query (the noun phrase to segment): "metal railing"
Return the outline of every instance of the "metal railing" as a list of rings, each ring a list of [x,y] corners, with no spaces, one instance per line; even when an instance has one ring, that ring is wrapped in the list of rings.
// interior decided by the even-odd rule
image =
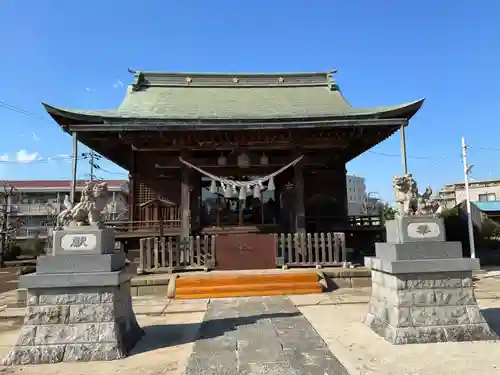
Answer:
[[[20,228],[16,231],[16,238],[44,238],[48,236],[49,235],[49,231],[46,227],[34,228],[22,228],[24,227]]]
[[[176,229],[180,228],[181,220],[165,220],[161,221],[155,220],[157,221],[108,221],[106,224],[107,227],[114,228],[118,232],[131,232],[135,231],[154,232],[160,232],[164,229]]]
[[[39,203],[20,203],[16,204],[11,204],[11,212],[19,215],[22,214],[30,215],[37,214],[48,215],[57,214],[61,212],[61,205],[54,203],[55,204]]]

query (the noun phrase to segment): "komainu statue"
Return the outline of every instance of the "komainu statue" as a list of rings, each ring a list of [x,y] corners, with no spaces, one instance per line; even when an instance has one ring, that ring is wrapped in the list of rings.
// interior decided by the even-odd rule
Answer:
[[[393,185],[399,216],[430,216],[435,215],[439,210],[439,203],[431,198],[432,190],[429,185],[423,194],[419,195],[417,183],[411,174],[406,174],[402,176],[393,176]]]
[[[68,196],[65,197],[64,204],[66,208],[57,217],[56,224],[56,228],[62,228],[66,226],[84,226],[89,225],[97,227],[101,225],[101,213],[106,206],[108,198],[108,188],[106,182],[96,181],[88,181],[82,189],[80,202],[73,206],[73,205],[69,200]]]

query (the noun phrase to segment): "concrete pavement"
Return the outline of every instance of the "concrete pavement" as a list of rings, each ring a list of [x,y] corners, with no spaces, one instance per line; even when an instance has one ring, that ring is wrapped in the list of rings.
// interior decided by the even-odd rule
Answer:
[[[344,374],[343,365],[350,375],[456,374],[491,375],[500,373],[500,342],[449,343],[397,346],[392,346],[359,322],[366,311],[370,288],[347,288],[328,293],[279,297],[258,297],[235,299],[171,300],[156,296],[136,297],[133,302],[139,323],[146,330],[146,336],[136,347],[131,356],[123,360],[103,363],[65,363],[50,365],[26,366],[0,369],[0,373],[53,375],[71,375],[138,374],[144,375],[155,374],[268,374]],[[486,317],[493,329],[500,331],[500,277],[481,277],[475,284],[476,295]],[[23,309],[1,308],[15,299],[15,292],[0,294],[0,357],[6,355],[14,342],[24,313]],[[280,363],[276,367],[270,363]]]

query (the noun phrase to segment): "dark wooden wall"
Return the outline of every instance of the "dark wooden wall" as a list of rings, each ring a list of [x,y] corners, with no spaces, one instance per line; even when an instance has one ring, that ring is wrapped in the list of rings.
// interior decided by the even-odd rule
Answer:
[[[346,180],[346,174],[345,165],[343,164],[335,168],[323,170],[308,170],[304,171],[304,189],[305,201],[304,203],[308,230],[312,231],[335,230],[336,225],[341,227],[347,219],[348,214]]]

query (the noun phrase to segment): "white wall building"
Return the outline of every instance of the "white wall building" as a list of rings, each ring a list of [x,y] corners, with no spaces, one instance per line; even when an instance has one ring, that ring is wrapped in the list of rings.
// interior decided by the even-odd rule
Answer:
[[[348,215],[367,215],[367,206],[366,201],[367,197],[365,181],[365,178],[357,176],[351,175],[347,175],[346,178],[347,193],[348,209]]]
[[[69,195],[71,186],[71,181],[65,180],[26,180],[24,181],[6,181],[2,183],[9,187],[12,186],[16,193],[8,199],[7,205],[7,209],[9,220],[19,223],[20,226],[16,238],[19,240],[25,240],[35,238],[46,238],[56,216],[64,209],[63,204],[65,195]],[[109,195],[108,203],[105,210],[109,219],[118,219],[127,215],[128,211],[128,206],[127,202],[128,190],[127,181],[119,180],[107,180]],[[77,200],[86,181],[78,180],[76,190]],[[0,204],[5,205],[5,204],[0,198]],[[0,188],[4,189],[3,185]]]
[[[471,202],[483,202],[500,200],[500,180],[475,180],[469,182],[469,196]],[[444,208],[452,208],[466,199],[465,188],[465,183],[463,182],[452,184],[448,184],[443,187],[439,193],[439,197],[441,204]]]

